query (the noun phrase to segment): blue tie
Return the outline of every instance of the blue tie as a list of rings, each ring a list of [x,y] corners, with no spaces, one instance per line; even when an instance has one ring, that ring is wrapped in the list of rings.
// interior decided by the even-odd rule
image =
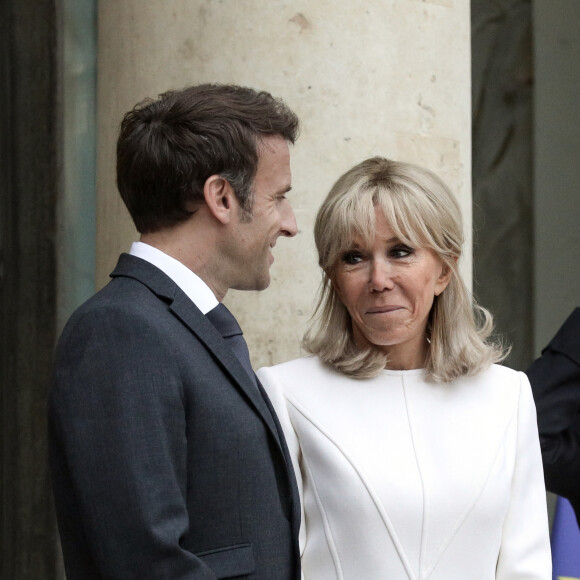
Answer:
[[[226,341],[256,387],[257,385],[255,374],[251,365],[248,348],[241,329],[236,319],[226,307],[222,303],[207,313],[206,316]]]

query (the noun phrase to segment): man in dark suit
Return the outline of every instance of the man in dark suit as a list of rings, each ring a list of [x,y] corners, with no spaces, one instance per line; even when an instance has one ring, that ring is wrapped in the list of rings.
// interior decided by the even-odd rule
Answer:
[[[246,578],[258,580],[295,580],[301,576],[297,541],[300,511],[296,485],[280,425],[250,366],[247,350],[236,321],[221,303],[228,289],[261,290],[269,285],[272,250],[279,236],[295,236],[298,227],[286,195],[291,187],[288,144],[296,139],[299,120],[287,106],[267,93],[229,85],[204,85],[166,93],[157,100],[144,102],[125,115],[117,144],[117,186],[141,237],[119,260],[108,285],[74,312],[64,331],[57,350],[54,385],[49,407],[51,465],[57,514],[68,580],[106,579],[205,580],[221,578]]]
[[[530,380],[536,404],[546,486],[549,491],[569,499],[580,523],[580,308],[576,308],[568,318],[538,359],[532,363],[526,372]]]

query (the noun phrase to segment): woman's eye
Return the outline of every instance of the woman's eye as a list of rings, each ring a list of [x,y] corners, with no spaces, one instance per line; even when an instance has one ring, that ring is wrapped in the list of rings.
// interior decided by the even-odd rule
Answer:
[[[413,249],[407,246],[396,246],[390,251],[391,255],[395,258],[404,258],[409,256],[413,253]]]
[[[348,251],[343,254],[341,259],[345,264],[352,265],[357,264],[361,262],[363,258],[360,252],[356,251]]]

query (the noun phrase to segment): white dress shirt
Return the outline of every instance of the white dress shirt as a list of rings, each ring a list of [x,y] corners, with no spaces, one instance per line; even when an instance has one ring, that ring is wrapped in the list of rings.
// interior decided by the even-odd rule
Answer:
[[[131,247],[129,254],[147,261],[161,270],[177,284],[182,291],[188,296],[204,315],[211,310],[216,307],[219,303],[212,291],[203,280],[183,264],[160,250],[148,244],[141,242],[134,242]]]

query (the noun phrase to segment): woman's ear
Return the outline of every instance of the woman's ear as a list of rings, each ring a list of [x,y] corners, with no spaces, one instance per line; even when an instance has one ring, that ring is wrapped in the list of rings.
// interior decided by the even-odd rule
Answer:
[[[335,277],[331,275],[329,271],[325,270],[326,276],[328,277],[329,283],[336,294],[341,301],[342,299],[341,290],[335,279]]]
[[[437,280],[435,287],[435,296],[438,296],[445,290],[454,274],[454,268],[443,262],[442,263],[442,268],[441,273]],[[454,262],[457,263],[458,257],[454,258]]]
[[[204,184],[203,192],[206,204],[211,214],[219,221],[223,224],[229,223],[232,219],[235,211],[236,199],[233,189],[227,180],[218,175],[209,176]]]

